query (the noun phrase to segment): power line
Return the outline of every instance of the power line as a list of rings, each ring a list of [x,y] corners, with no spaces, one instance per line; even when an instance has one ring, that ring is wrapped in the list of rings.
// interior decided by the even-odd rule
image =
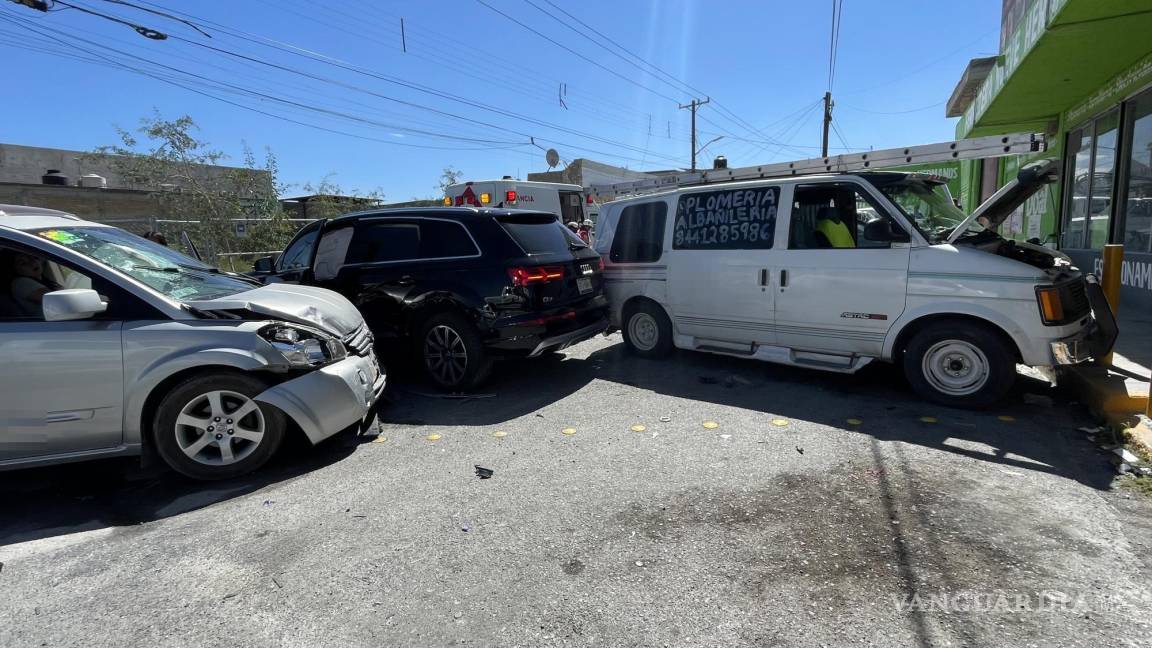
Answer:
[[[922,111],[941,106],[948,102],[945,100],[929,105],[906,110],[894,111],[878,111],[860,108],[844,104],[839,104],[840,107],[865,113],[880,115],[899,115]]]

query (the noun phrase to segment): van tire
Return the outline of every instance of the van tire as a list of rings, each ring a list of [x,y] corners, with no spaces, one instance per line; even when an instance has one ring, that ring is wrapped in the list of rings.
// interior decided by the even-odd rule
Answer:
[[[449,391],[468,391],[480,385],[491,373],[493,362],[476,327],[458,312],[441,312],[430,317],[421,324],[414,342],[415,355],[424,374],[439,388]],[[437,358],[431,357],[440,353],[447,354]],[[459,366],[462,359],[463,367]]]
[[[971,409],[985,408],[997,402],[1011,390],[1015,380],[1015,353],[1003,335],[987,326],[965,321],[942,321],[931,324],[916,334],[909,343],[903,356],[903,370],[913,390],[921,397],[946,406]]]
[[[621,328],[625,345],[628,352],[643,358],[662,358],[670,354],[673,349],[672,325],[663,308],[654,302],[643,300],[628,306],[624,309]]]
[[[284,413],[274,407],[257,402],[253,399],[268,388],[268,383],[254,376],[235,372],[215,372],[195,376],[174,386],[158,404],[152,426],[153,438],[157,452],[168,466],[187,477],[203,480],[217,480],[237,477],[262,467],[281,446],[285,435],[287,419]],[[248,413],[234,421],[228,416],[243,409]],[[227,459],[220,443],[227,443],[231,460]],[[205,420],[201,425],[188,425],[181,421]],[[219,438],[202,439],[206,436]]]

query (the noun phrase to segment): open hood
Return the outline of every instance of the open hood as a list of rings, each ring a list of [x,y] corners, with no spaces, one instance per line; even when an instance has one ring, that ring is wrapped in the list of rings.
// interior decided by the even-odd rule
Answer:
[[[1051,158],[1028,163],[1020,169],[1015,179],[1009,182],[997,191],[968,216],[963,222],[952,231],[947,240],[950,245],[970,230],[971,226],[982,217],[986,219],[986,229],[995,229],[1029,198],[1046,186],[1057,181],[1059,174],[1059,161]]]
[[[202,311],[248,311],[273,318],[311,326],[343,338],[358,329],[363,323],[363,317],[353,304],[338,293],[315,287],[280,283],[263,286],[221,298],[185,302],[191,306]]]

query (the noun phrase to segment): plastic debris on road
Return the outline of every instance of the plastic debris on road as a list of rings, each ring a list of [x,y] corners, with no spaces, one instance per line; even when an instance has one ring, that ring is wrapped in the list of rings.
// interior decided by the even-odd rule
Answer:
[[[923,416],[918,419],[924,423],[938,423],[938,418],[931,416]]]
[[[637,424],[630,427],[631,431],[639,433],[645,432],[647,428],[641,424]]]
[[[777,418],[772,420],[772,425],[780,427],[788,426],[789,422],[787,419],[781,419]]]
[[[577,430],[573,428],[568,427],[570,428],[565,428],[561,430],[562,434],[571,436],[572,435],[576,434]]]
[[[662,422],[669,422],[671,421],[671,417],[664,416],[659,419]]]
[[[429,441],[436,441],[441,439],[442,438],[440,434],[432,433],[433,434],[428,434],[425,438]]]
[[[1017,419],[1013,416],[1009,415],[1001,415],[997,417],[999,421],[1008,422],[1013,422]]]
[[[860,419],[856,418],[848,418],[847,420],[846,418],[846,423],[850,425],[860,425],[864,422]]]
[[[804,450],[802,447],[798,446],[795,447],[795,448],[798,453],[802,455],[804,454]]]
[[[495,438],[502,438],[506,437],[508,433],[504,431],[496,431],[492,433]]]
[[[702,425],[705,429],[715,429],[719,427],[719,424],[714,421],[708,420],[710,421],[704,421]]]
[[[488,479],[492,477],[495,471],[485,468],[478,465],[474,465],[476,476],[482,479]]]

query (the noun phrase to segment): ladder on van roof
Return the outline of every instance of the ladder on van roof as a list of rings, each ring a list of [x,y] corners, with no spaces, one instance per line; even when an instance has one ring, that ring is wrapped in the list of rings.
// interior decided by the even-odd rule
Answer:
[[[585,188],[587,194],[599,201],[609,201],[623,196],[644,194],[681,187],[727,182],[830,173],[845,173],[889,169],[894,167],[951,161],[989,158],[1045,151],[1047,146],[1044,133],[1017,133],[1006,135],[986,136],[931,144],[887,149],[736,168],[727,168],[669,174],[629,182],[589,186]]]

